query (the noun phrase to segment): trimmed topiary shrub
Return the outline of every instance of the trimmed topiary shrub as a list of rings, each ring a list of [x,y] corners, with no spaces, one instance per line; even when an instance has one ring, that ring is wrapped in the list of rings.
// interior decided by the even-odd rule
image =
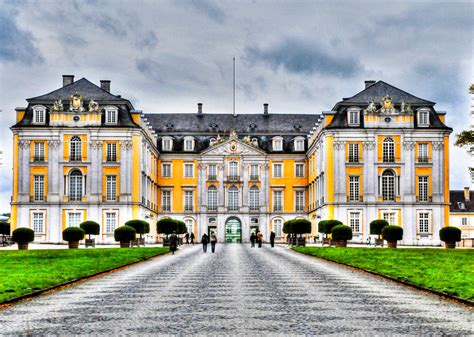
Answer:
[[[82,228],[78,227],[68,227],[62,232],[62,236],[64,241],[68,241],[69,242],[74,241],[78,241],[83,240],[85,235],[85,231]]]
[[[351,240],[353,235],[351,227],[344,225],[338,225],[333,227],[332,232],[332,236],[333,240],[342,241],[344,241]]]
[[[129,247],[130,247],[130,241],[135,240],[136,236],[136,232],[134,228],[129,226],[124,225],[115,229],[114,234],[115,241],[119,241],[122,248]]]
[[[330,220],[321,220],[318,224],[318,232],[321,233],[325,233],[325,227],[326,223]]]
[[[34,232],[33,230],[28,228],[21,227],[16,229],[15,229],[12,234],[12,241],[16,242],[18,245],[18,249],[21,250],[27,250],[28,248],[28,243],[34,241]]]
[[[85,221],[80,224],[80,228],[83,229],[85,234],[88,235],[88,238],[90,241],[91,237],[89,236],[94,235],[99,235],[100,233],[100,226],[97,222],[91,221]]]
[[[461,232],[460,228],[447,226],[448,227],[444,227],[439,230],[439,235],[441,240],[446,243],[446,248],[455,248],[456,242],[457,242],[461,241]]]
[[[173,233],[173,231],[176,231],[176,221],[171,218],[162,218],[164,219],[160,219],[157,223],[157,233],[160,234],[165,234],[168,239],[168,235]]]
[[[324,233],[327,234],[331,234],[332,232],[333,227],[334,227],[338,225],[343,225],[343,223],[341,221],[337,220],[324,220],[327,222],[325,222],[323,227],[324,229]]]
[[[300,234],[300,236],[303,234],[311,233],[312,227],[312,225],[310,221],[306,219],[293,219],[292,222],[293,232],[296,234]]]
[[[382,234],[383,238],[387,241],[389,249],[390,248],[396,248],[398,240],[402,240],[403,236],[403,228],[399,226],[389,225],[390,226],[385,226],[382,230]]]
[[[140,239],[142,238],[142,234],[144,234],[149,233],[150,229],[149,223],[143,220],[135,219],[134,220],[130,220],[125,223],[126,226],[129,226],[135,229],[136,233],[140,235]]]
[[[386,220],[380,219],[376,219],[378,220],[373,220],[370,224],[370,234],[375,235],[379,235],[379,238],[382,233],[383,228],[389,225],[389,224]]]
[[[179,220],[175,220],[176,224],[176,233],[179,234],[183,234],[187,233],[187,227],[184,221]]]
[[[4,221],[0,222],[0,235],[10,235],[11,229],[11,227],[9,223],[7,222],[2,222]]]

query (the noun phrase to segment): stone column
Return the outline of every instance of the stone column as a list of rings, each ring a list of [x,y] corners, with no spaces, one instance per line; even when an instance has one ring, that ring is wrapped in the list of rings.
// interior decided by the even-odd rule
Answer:
[[[400,191],[401,200],[405,202],[415,202],[416,197],[415,192],[415,182],[416,184],[415,175],[416,175],[415,168],[414,148],[416,144],[414,141],[406,139],[403,143],[402,163],[406,164],[401,168],[401,170],[400,185],[399,187]]]
[[[63,181],[63,175],[60,171],[59,162],[59,151],[60,139],[54,139],[49,141],[48,142],[48,150],[49,148],[48,159],[48,202],[60,202],[61,186]]]

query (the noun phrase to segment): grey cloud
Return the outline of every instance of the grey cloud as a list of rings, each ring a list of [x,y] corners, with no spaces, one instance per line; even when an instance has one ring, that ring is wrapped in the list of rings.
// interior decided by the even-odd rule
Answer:
[[[333,76],[338,77],[351,77],[356,75],[361,72],[363,68],[357,60],[349,57],[332,55],[327,52],[327,48],[322,48],[314,41],[306,41],[299,39],[287,38],[268,48],[254,48],[256,47],[247,48],[246,54],[248,62],[261,62],[266,64],[275,70],[281,67],[292,73],[307,75],[316,74]]]
[[[137,46],[140,48],[144,48],[151,49],[155,48],[158,44],[159,41],[157,36],[156,36],[155,32],[151,31],[147,32],[141,36],[137,42]]]
[[[188,3],[191,5],[197,10],[205,15],[212,20],[218,23],[222,23],[224,22],[226,17],[225,13],[215,2],[208,0],[192,0]]]
[[[105,31],[113,35],[118,36],[123,36],[127,35],[127,30],[122,25],[120,21],[108,15],[97,15],[96,18],[96,24]]]

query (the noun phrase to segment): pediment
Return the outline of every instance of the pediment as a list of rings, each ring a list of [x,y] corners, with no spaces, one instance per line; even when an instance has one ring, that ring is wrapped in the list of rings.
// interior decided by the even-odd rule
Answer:
[[[240,140],[234,140],[229,140],[216,144],[212,145],[212,146],[202,153],[202,155],[265,155],[264,151],[252,145],[247,144]]]

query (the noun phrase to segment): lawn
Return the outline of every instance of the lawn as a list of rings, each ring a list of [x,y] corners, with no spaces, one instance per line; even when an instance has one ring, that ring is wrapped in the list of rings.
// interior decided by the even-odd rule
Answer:
[[[0,303],[8,299],[57,285],[75,279],[122,266],[134,262],[139,261],[168,252],[170,248],[153,247],[155,248],[131,248],[127,249],[119,248],[82,249],[66,250],[39,250],[17,251],[0,251]]]
[[[345,248],[323,247],[295,247],[294,250],[299,252],[361,268],[366,270],[375,272],[408,282],[426,288],[435,290],[469,300],[474,302],[474,250],[468,249],[440,249],[426,248],[401,249]]]

